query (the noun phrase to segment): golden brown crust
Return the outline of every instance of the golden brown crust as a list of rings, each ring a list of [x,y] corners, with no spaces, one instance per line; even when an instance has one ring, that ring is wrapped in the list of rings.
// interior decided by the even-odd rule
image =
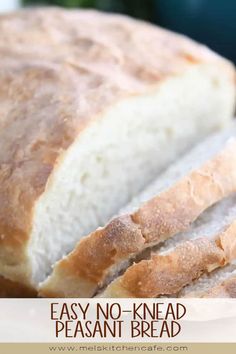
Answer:
[[[104,229],[99,229],[91,234],[89,237],[82,239],[77,248],[69,256],[61,260],[60,266],[70,273],[71,272],[74,276],[78,275],[92,281],[98,283],[103,277],[104,270],[108,269],[120,258],[139,251],[143,246],[145,241],[137,224],[133,223],[129,215],[125,215],[112,220]]]
[[[232,276],[232,277],[224,281],[220,284],[216,286],[211,289],[206,293],[203,295],[201,295],[201,297],[206,298],[236,298],[236,276]]]
[[[26,298],[26,297],[30,298],[35,297],[37,296],[37,292],[33,289],[25,286],[19,283],[15,282],[13,282],[0,276],[0,298]]]
[[[178,292],[182,287],[190,282],[194,279],[197,279],[202,273],[214,268],[224,263],[223,252],[212,242],[206,239],[201,238],[194,241],[188,241],[177,247],[174,251],[167,255],[153,255],[151,259],[142,261],[141,262],[130,267],[121,279],[120,286],[123,287],[133,295],[132,297],[156,297],[160,295],[169,295]]]
[[[179,232],[186,230],[191,223],[207,208],[213,204],[236,190],[235,175],[236,177],[235,163],[232,159],[232,154],[235,154],[236,148],[236,140],[233,141],[221,152],[214,158],[206,163],[203,167],[198,170],[194,171],[178,182],[167,191],[145,203],[132,217],[132,220],[138,224],[141,228],[142,233],[148,243],[158,239],[160,241],[165,240],[167,235],[169,237]]]
[[[153,244],[157,244],[179,232],[186,230],[193,221],[207,208],[236,190],[236,140],[232,139],[221,152],[197,170],[193,171],[170,188],[141,206],[139,210],[133,214],[119,218],[114,220],[104,228],[100,229],[83,239],[76,247],[73,252],[55,266],[53,277],[64,278],[69,277],[73,277],[73,281],[84,279],[94,283],[94,291],[105,282],[107,277],[114,266],[140,252],[145,248]],[[51,289],[50,277],[40,290],[42,295]],[[62,290],[58,288],[59,293]]]
[[[102,296],[107,297],[115,297],[115,293],[121,295],[123,291],[131,297],[137,297],[141,298],[150,297],[156,297],[162,295],[171,295],[175,294],[192,281],[200,277],[202,273],[209,273],[215,269],[223,266],[236,258],[236,220],[214,239],[200,238],[190,241],[186,241],[178,246],[172,251],[165,255],[155,254],[148,260],[144,260],[130,267],[120,278],[109,285]]]
[[[178,75],[199,63],[213,63],[229,75],[229,81],[234,80],[234,70],[231,64],[215,55],[207,49],[185,38],[147,24],[116,15],[106,15],[91,11],[69,11],[57,9],[41,9],[24,11],[0,16],[0,96],[1,103],[0,112],[0,223],[0,263],[16,262],[21,265],[25,264],[26,250],[32,229],[34,206],[40,195],[44,192],[50,177],[59,159],[85,127],[94,119],[116,102],[131,95],[140,94],[148,91],[165,79]]]

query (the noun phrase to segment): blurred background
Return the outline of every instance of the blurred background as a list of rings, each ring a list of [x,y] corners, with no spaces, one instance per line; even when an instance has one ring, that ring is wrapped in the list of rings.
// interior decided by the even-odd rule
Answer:
[[[72,8],[74,7],[95,8],[106,11],[122,13],[126,14],[155,23],[167,28],[187,35],[207,45],[219,53],[232,60],[236,63],[236,0],[44,0],[0,0],[0,11],[8,11],[21,6],[38,6],[42,5],[61,6]]]

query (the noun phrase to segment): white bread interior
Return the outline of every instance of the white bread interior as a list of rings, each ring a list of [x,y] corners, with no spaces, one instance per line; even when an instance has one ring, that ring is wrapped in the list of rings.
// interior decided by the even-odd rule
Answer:
[[[134,196],[130,202],[119,210],[118,214],[120,215],[131,212],[136,210],[144,203],[155,196],[171,187],[177,182],[194,170],[196,170],[202,166],[207,161],[209,161],[235,139],[236,135],[236,125],[234,121],[232,121],[227,128],[218,132],[210,134],[209,136],[197,144],[164,170],[157,178],[144,188],[141,192]]]
[[[124,204],[133,196],[171,161],[172,161],[189,146],[211,131],[224,126],[231,114],[232,97],[223,78],[215,85],[214,77],[219,76],[211,67],[194,69],[180,77],[176,77],[160,85],[154,93],[140,97],[134,97],[119,104],[114,107],[84,132],[68,151],[50,180],[48,184],[47,190],[37,202],[31,240],[29,246],[28,255],[31,263],[33,284],[40,282],[50,273],[51,265],[71,250],[80,237],[88,233],[98,226],[103,224]],[[4,275],[13,279],[15,270],[10,268]]]
[[[217,134],[214,134],[198,145],[187,154],[172,165],[163,173],[148,187],[131,201],[126,207],[121,209],[120,214],[128,213],[140,206],[140,204],[172,186],[178,180],[187,175],[193,170],[197,169],[221,150],[226,145],[230,144],[230,137],[235,137],[235,124],[232,124],[229,129]],[[68,297],[79,296],[83,297],[90,296],[98,290],[98,284],[92,284],[84,279],[78,277],[77,274],[70,273],[67,277],[64,272],[58,272],[58,267],[60,270],[60,260],[55,266],[54,270],[48,279],[41,286],[41,292],[48,291],[61,296],[63,295]],[[185,240],[200,235],[204,232],[208,234],[214,234],[219,225],[215,223],[216,218],[219,218],[218,210],[223,211],[218,205],[208,211],[200,216],[200,221],[195,222],[191,231],[179,234],[172,239],[166,241],[163,251],[172,247],[181,240]],[[108,271],[107,279],[99,286],[104,286],[118,275],[120,271],[128,267],[131,261],[134,257],[134,254],[130,254],[130,258],[122,259],[111,267]],[[236,215],[235,198],[233,197],[222,202],[225,208],[225,217],[222,222],[221,226],[231,222]],[[80,267],[79,260],[76,268]],[[150,247],[150,244],[146,244],[146,247]],[[70,258],[69,254],[65,259]],[[80,247],[79,243],[76,247]]]

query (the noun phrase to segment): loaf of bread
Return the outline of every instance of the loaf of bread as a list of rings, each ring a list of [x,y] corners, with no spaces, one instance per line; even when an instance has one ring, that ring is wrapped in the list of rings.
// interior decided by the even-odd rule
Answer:
[[[221,128],[228,123],[234,111],[235,95],[235,71],[231,64],[206,48],[184,37],[124,16],[103,14],[93,11],[68,11],[60,9],[32,9],[0,16],[0,23],[0,118],[0,275],[34,289],[50,273],[51,265],[72,249],[80,238],[106,222],[123,205],[159,173],[169,162],[210,132]],[[121,220],[117,228],[121,231],[130,218]],[[131,226],[131,237],[140,227],[134,222]],[[214,201],[224,193],[216,191],[210,202]],[[128,236],[124,252],[129,253]],[[99,252],[91,248],[87,255]],[[229,182],[226,192],[233,188]],[[145,240],[139,232],[141,243]],[[134,217],[142,218],[141,214]]]
[[[105,227],[97,230],[81,240],[74,251],[57,263],[51,276],[40,287],[40,296],[63,297],[87,297],[92,296],[131,264],[133,260],[148,248],[157,245],[178,233],[187,230],[190,226],[204,211],[215,203],[228,196],[236,191],[236,153],[235,124],[226,131],[212,136],[198,146],[168,169],[149,187],[127,207],[123,210],[130,213],[120,215],[114,219]],[[124,292],[130,295],[135,291],[137,296],[144,297],[152,293],[148,291],[150,282],[155,288],[155,279],[160,265],[155,266],[155,258],[151,261],[143,261],[129,268],[123,276],[111,283],[106,292],[106,296],[114,291],[118,297],[116,285],[119,281],[119,296]],[[177,251],[179,257],[193,246],[193,252],[200,248],[204,250],[207,243],[211,249],[209,253],[213,254],[215,250],[221,258],[213,257],[215,263],[223,261],[223,256],[213,241],[203,241],[195,247],[195,242],[186,245]],[[236,216],[235,199],[233,205],[229,204],[229,208],[233,208],[231,219],[223,218],[221,225],[227,226]],[[178,235],[178,241],[184,237],[187,241],[193,231]],[[134,207],[148,198],[152,198],[145,202],[137,209]],[[176,276],[179,271],[172,269]],[[125,286],[121,285],[121,279],[124,280]],[[167,268],[171,268],[171,264],[166,263]],[[153,274],[148,270],[152,268],[154,270]],[[140,291],[135,290],[140,284]],[[209,257],[206,251],[204,258]]]

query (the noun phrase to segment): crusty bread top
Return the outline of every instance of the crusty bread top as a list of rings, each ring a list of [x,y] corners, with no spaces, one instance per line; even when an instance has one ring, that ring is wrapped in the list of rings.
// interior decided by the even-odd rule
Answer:
[[[179,74],[197,64],[213,62],[230,75],[228,80],[234,80],[234,70],[228,62],[220,58],[207,49],[181,36],[171,33],[148,24],[117,15],[107,15],[92,11],[69,11],[57,9],[41,9],[37,10],[26,10],[19,12],[0,16],[0,118],[1,133],[0,138],[0,244],[2,251],[4,246],[17,250],[20,257],[20,249],[26,245],[32,225],[32,218],[34,202],[43,192],[54,167],[59,157],[70,145],[81,130],[98,115],[121,98],[146,91],[166,78]]]

